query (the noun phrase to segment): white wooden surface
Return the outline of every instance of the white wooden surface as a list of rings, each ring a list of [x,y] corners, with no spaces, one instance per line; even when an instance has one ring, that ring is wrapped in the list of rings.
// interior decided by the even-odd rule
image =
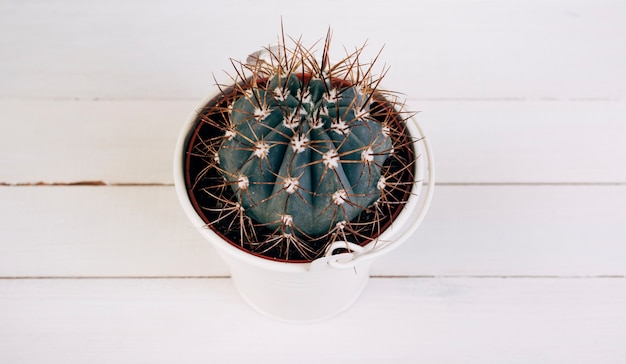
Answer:
[[[0,348],[0,363],[183,363],[230,362],[547,363],[626,363],[626,117],[626,2],[614,1],[345,1],[164,1],[0,1]],[[431,211],[411,241],[374,264],[373,276],[363,296],[350,310],[333,319],[315,325],[283,325],[256,314],[240,300],[230,282],[227,268],[186,220],[176,201],[171,174],[172,151],[180,126],[213,82],[228,66],[228,57],[240,58],[277,39],[281,15],[288,33],[314,42],[332,26],[337,54],[368,41],[372,56],[385,44],[382,60],[391,66],[385,86],[403,91],[429,135],[436,152],[438,184]]]

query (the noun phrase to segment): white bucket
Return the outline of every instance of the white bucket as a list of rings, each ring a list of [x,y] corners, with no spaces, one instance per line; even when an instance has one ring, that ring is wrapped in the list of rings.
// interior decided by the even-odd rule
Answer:
[[[363,247],[350,244],[351,253],[332,254],[335,248],[345,248],[347,243],[338,241],[328,251],[326,256],[309,263],[290,263],[274,261],[250,254],[230,244],[209,228],[195,210],[190,201],[185,184],[184,166],[185,146],[189,133],[193,132],[198,115],[194,112],[186,122],[179,136],[174,157],[174,176],[176,192],[183,209],[193,224],[206,239],[210,241],[230,268],[232,280],[237,290],[249,305],[261,313],[278,320],[292,322],[311,322],[326,319],[344,310],[356,301],[366,285],[373,259],[392,250],[408,239],[422,221],[430,204],[434,185],[434,165],[432,153],[427,139],[417,121],[412,118],[407,121],[407,129],[415,141],[414,146],[418,158],[415,165],[416,182],[413,188],[411,197],[391,226],[376,239]],[[201,105],[218,96],[220,91],[216,88]]]

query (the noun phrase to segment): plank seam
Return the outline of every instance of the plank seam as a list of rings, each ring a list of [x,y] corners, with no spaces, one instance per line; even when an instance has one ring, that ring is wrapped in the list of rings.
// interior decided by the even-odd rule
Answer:
[[[550,103],[555,102],[622,102],[623,100],[618,97],[520,97],[466,97],[461,96],[457,97],[409,97],[405,100],[409,102],[546,102]],[[200,102],[202,97],[191,97],[126,97],[122,98],[110,97],[48,97],[26,96],[7,96],[0,97],[0,102],[5,101],[47,101],[70,102],[141,102],[159,101],[162,102],[166,101],[177,102]]]
[[[173,187],[174,183],[144,182],[146,183],[134,182],[120,182],[108,183],[104,181],[85,181],[63,182],[18,182],[14,183],[6,182],[0,182],[0,187],[53,187],[58,186],[62,187],[79,186],[102,187]],[[436,186],[626,186],[626,182],[593,182],[588,182],[436,182]]]
[[[373,275],[369,278],[378,279],[625,279],[626,275]],[[229,279],[231,276],[223,275],[225,276],[218,275],[214,276],[6,276],[0,277],[0,281],[3,280],[194,280],[217,279]]]

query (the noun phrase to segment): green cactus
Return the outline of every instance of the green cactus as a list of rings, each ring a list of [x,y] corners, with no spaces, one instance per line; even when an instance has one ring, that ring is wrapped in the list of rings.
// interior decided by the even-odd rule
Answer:
[[[264,52],[268,57],[253,63],[242,64],[231,86],[223,88],[221,97],[210,102],[200,116],[196,140],[190,141],[189,166],[193,169],[188,183],[192,195],[209,226],[244,248],[270,258],[310,260],[323,254],[325,247],[336,241],[347,241],[362,244],[375,238],[393,220],[410,194],[413,178],[412,169],[414,158],[410,137],[406,135],[401,114],[402,105],[377,88],[381,78],[375,78],[371,67],[363,69],[359,61],[360,49],[332,67],[328,61],[329,37],[327,37],[321,61],[299,43],[291,50],[284,45]]]
[[[256,221],[272,229],[282,228],[283,232],[303,236],[319,236],[331,230],[336,224],[352,220],[380,197],[381,168],[392,148],[391,140],[381,124],[371,119],[364,95],[354,87],[338,88],[329,81],[314,78],[305,83],[293,74],[285,78],[275,74],[265,87],[255,88],[235,101],[230,112],[233,130],[219,150],[218,155],[224,177],[228,180],[245,212]]]

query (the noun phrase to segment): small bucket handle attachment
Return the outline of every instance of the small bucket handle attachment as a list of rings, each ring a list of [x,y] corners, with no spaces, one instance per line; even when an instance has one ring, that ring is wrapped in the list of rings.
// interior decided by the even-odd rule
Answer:
[[[407,240],[424,218],[431,202],[434,190],[435,180],[435,172],[432,148],[421,127],[414,119],[412,122],[417,129],[421,137],[419,140],[423,147],[422,154],[427,160],[427,180],[425,184],[423,179],[419,183],[426,189],[420,191],[423,197],[420,205],[414,207],[420,209],[411,213],[410,219],[403,222],[413,224],[414,229],[405,229],[399,236],[395,236],[392,241],[386,240],[377,240],[365,247],[352,243],[344,241],[336,241],[328,247],[324,256],[316,260],[311,263],[311,270],[320,268],[322,266],[328,266],[342,269],[355,267],[358,263],[375,258],[387,253],[397,247],[406,240]],[[334,254],[337,249],[343,249],[347,251],[338,254]],[[388,229],[394,229],[393,225]]]

